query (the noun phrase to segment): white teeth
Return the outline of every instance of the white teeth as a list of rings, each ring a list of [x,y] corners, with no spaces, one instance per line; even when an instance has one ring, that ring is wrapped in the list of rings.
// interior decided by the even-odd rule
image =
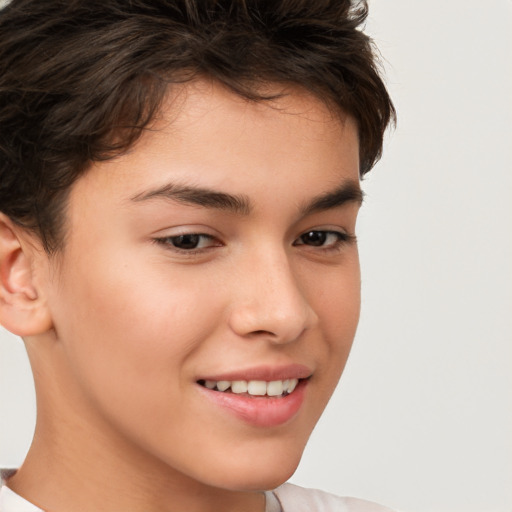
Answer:
[[[248,384],[248,392],[250,395],[261,396],[267,394],[267,385],[265,381],[249,381]]]
[[[216,385],[218,390],[221,391],[226,391],[231,386],[231,382],[227,381],[218,381]]]
[[[283,394],[284,389],[284,385],[283,381],[272,381],[267,384],[267,394],[270,396],[278,396]]]
[[[288,386],[286,390],[288,393],[292,393],[295,389],[298,384],[298,379],[290,379],[288,383]]]
[[[206,388],[223,392],[227,391],[230,389],[232,393],[238,394],[242,394],[246,393],[253,396],[265,396],[265,395],[273,397],[285,395],[292,393],[298,384],[299,380],[297,379],[287,379],[282,381],[278,380],[269,382],[253,380],[249,381],[242,380],[232,381],[217,381],[207,380],[203,381]]]
[[[231,390],[232,392],[237,394],[246,393],[248,390],[248,385],[247,381],[233,381],[231,385]]]

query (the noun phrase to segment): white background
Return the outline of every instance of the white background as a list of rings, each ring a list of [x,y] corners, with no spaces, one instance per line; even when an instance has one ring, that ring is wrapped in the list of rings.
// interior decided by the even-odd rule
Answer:
[[[363,281],[362,318],[354,349],[341,384],[314,434],[293,482],[342,494],[364,497],[410,512],[512,512],[512,160],[512,0],[436,0],[372,0],[368,29],[384,55],[387,81],[399,115],[398,129],[389,135],[384,157],[363,184],[367,195],[359,225]],[[22,344],[5,332],[0,332],[0,467],[20,464],[29,445],[34,419],[34,400],[31,379]]]

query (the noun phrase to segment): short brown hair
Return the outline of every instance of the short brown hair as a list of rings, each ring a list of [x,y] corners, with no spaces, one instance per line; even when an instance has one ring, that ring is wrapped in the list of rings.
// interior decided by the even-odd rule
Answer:
[[[243,97],[257,101],[268,100],[259,87],[265,83],[297,84],[356,119],[359,131],[361,175],[369,171],[381,154],[384,130],[396,113],[378,71],[372,42],[360,29],[368,14],[366,1],[337,0],[13,0],[0,14],[0,209],[17,223],[37,233],[49,254],[59,249],[63,242],[66,197],[72,184],[93,162],[111,158],[127,150],[137,139],[158,110],[170,84],[185,82],[201,76],[211,77]]]

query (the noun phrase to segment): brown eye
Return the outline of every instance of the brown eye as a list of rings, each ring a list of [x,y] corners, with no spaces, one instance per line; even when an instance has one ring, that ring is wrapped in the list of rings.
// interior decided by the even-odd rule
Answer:
[[[202,235],[194,234],[188,234],[184,235],[181,235],[169,238],[170,243],[175,247],[184,250],[190,250],[198,248]]]
[[[309,231],[301,236],[300,239],[303,244],[313,246],[323,246],[327,240],[327,236],[331,233],[324,231]]]
[[[355,236],[336,231],[316,230],[311,230],[301,235],[294,243],[295,246],[321,247],[325,249],[336,249],[344,244],[355,240]]]
[[[183,252],[190,252],[199,251],[213,247],[217,247],[223,245],[212,236],[205,234],[189,233],[180,235],[159,238],[155,239],[155,242],[168,248]]]

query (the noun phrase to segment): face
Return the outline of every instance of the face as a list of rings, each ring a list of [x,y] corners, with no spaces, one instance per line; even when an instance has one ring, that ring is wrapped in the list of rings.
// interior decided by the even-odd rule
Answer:
[[[106,444],[104,457],[115,456],[122,439],[125,453],[134,453],[192,481],[227,489],[274,488],[294,472],[307,440],[336,385],[346,361],[356,329],[360,299],[360,274],[354,232],[360,202],[357,130],[352,118],[333,115],[320,101],[298,90],[271,104],[246,102],[212,83],[200,82],[185,87],[163,110],[155,124],[127,155],[94,165],[72,188],[67,213],[69,230],[64,249],[48,283],[47,299],[56,335],[55,376],[70,408],[79,413],[83,428],[99,439],[117,439]]]

